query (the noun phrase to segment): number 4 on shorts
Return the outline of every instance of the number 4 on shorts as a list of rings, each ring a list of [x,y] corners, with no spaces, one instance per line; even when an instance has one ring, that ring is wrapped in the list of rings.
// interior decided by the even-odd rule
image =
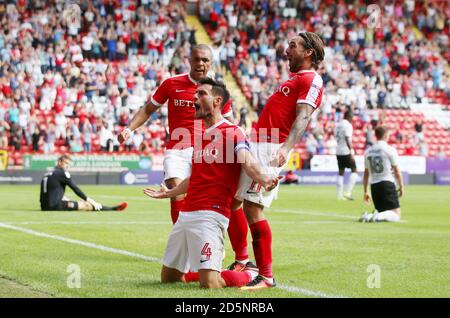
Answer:
[[[205,244],[201,252],[201,256],[202,255],[206,256],[206,259],[209,260],[211,255],[212,255],[211,248],[209,247],[209,243],[205,243]]]

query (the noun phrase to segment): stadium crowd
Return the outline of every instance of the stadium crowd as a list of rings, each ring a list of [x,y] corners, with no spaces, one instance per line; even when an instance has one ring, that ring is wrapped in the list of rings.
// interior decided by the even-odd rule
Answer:
[[[185,22],[185,4],[165,0],[159,1],[81,1],[82,17],[80,21],[67,22],[63,19],[64,1],[19,0],[0,3],[0,149],[43,153],[60,152],[132,151],[158,152],[163,149],[167,132],[167,113],[164,107],[154,115],[146,127],[136,132],[125,145],[120,146],[114,137],[128,122],[135,112],[163,79],[175,74],[187,72],[191,44],[195,43],[195,31],[188,28]],[[448,106],[450,98],[450,83],[446,69],[450,56],[448,49],[449,6],[447,2],[403,1],[382,1],[368,13],[368,5],[360,1],[227,0],[223,1],[199,1],[199,17],[208,29],[215,43],[213,47],[213,64],[217,75],[230,70],[250,100],[254,110],[259,113],[276,85],[289,77],[287,61],[284,57],[286,39],[302,30],[319,32],[327,45],[324,62],[318,71],[324,79],[325,91],[322,106],[301,143],[306,155],[334,154],[336,146],[334,127],[348,108],[356,114],[354,124],[358,131],[357,148],[359,154],[373,142],[372,128],[390,116],[385,109],[398,108],[408,109],[410,103],[432,100]],[[417,116],[410,120],[400,120],[394,124],[393,141],[402,148],[401,153],[430,155],[424,136],[424,117]],[[241,107],[237,121],[244,127],[248,110]],[[431,155],[444,154],[450,149],[434,149]]]
[[[422,103],[429,97],[435,97],[437,103],[448,105],[450,98],[450,82],[446,68],[450,59],[448,51],[448,21],[450,8],[447,2],[401,1],[381,1],[371,7],[362,1],[234,1],[218,2],[200,1],[199,15],[216,44],[215,64],[223,69],[228,68],[237,78],[255,110],[259,113],[278,84],[289,77],[287,61],[284,57],[286,39],[303,30],[316,32],[322,35],[327,45],[324,62],[318,72],[322,75],[325,85],[324,100],[316,121],[311,124],[310,135],[305,134],[303,143],[310,154],[335,153],[334,125],[342,118],[342,113],[349,109],[358,115],[353,122],[356,128],[367,133],[361,146],[357,150],[361,153],[372,142],[370,134],[375,124],[383,121],[386,114],[379,109],[409,108],[410,103]],[[402,153],[427,155],[425,140],[413,128],[415,120],[420,121],[424,118],[413,118],[413,122],[407,127],[393,127],[397,134],[403,134],[403,138],[391,138],[401,144]]]

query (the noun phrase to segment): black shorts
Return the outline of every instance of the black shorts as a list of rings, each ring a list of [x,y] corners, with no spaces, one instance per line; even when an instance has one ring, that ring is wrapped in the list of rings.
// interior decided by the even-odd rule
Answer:
[[[45,207],[41,206],[41,209],[44,211],[77,211],[78,209],[78,202],[74,201],[64,201],[64,200],[60,202],[55,206],[49,207]]]
[[[345,168],[350,168],[351,170],[356,172],[356,164],[354,158],[353,159],[352,155],[338,155],[336,156],[337,158],[338,166],[339,170],[345,170]]]
[[[378,212],[383,212],[383,211],[396,209],[400,207],[399,202],[398,196],[395,184],[389,181],[381,181],[383,182],[376,183],[371,185],[371,191],[372,197],[375,207]]]

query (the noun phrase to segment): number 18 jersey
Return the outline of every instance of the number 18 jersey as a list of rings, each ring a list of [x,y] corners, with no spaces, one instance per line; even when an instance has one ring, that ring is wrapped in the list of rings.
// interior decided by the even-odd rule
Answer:
[[[398,166],[398,155],[397,151],[393,147],[389,145],[384,141],[379,141],[365,151],[365,168],[369,170],[370,178],[370,184],[378,183],[384,181],[389,181],[395,183],[395,179],[392,170],[392,166]]]

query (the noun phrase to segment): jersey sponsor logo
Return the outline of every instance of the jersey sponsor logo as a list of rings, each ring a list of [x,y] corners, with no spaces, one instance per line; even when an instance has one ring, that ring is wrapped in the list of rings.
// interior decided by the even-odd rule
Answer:
[[[174,99],[174,106],[179,107],[194,107],[194,105],[193,101],[186,100],[182,100]]]
[[[175,90],[176,92],[177,93],[186,91],[183,89],[177,89]]]
[[[194,152],[194,160],[197,159],[205,157],[212,157],[216,159],[217,158],[219,154],[219,150],[215,148],[211,149],[204,149],[197,151]]]
[[[287,97],[288,97],[288,96],[290,92],[290,88],[291,87],[287,86],[280,85],[276,90],[276,92],[280,92],[281,93]]]

